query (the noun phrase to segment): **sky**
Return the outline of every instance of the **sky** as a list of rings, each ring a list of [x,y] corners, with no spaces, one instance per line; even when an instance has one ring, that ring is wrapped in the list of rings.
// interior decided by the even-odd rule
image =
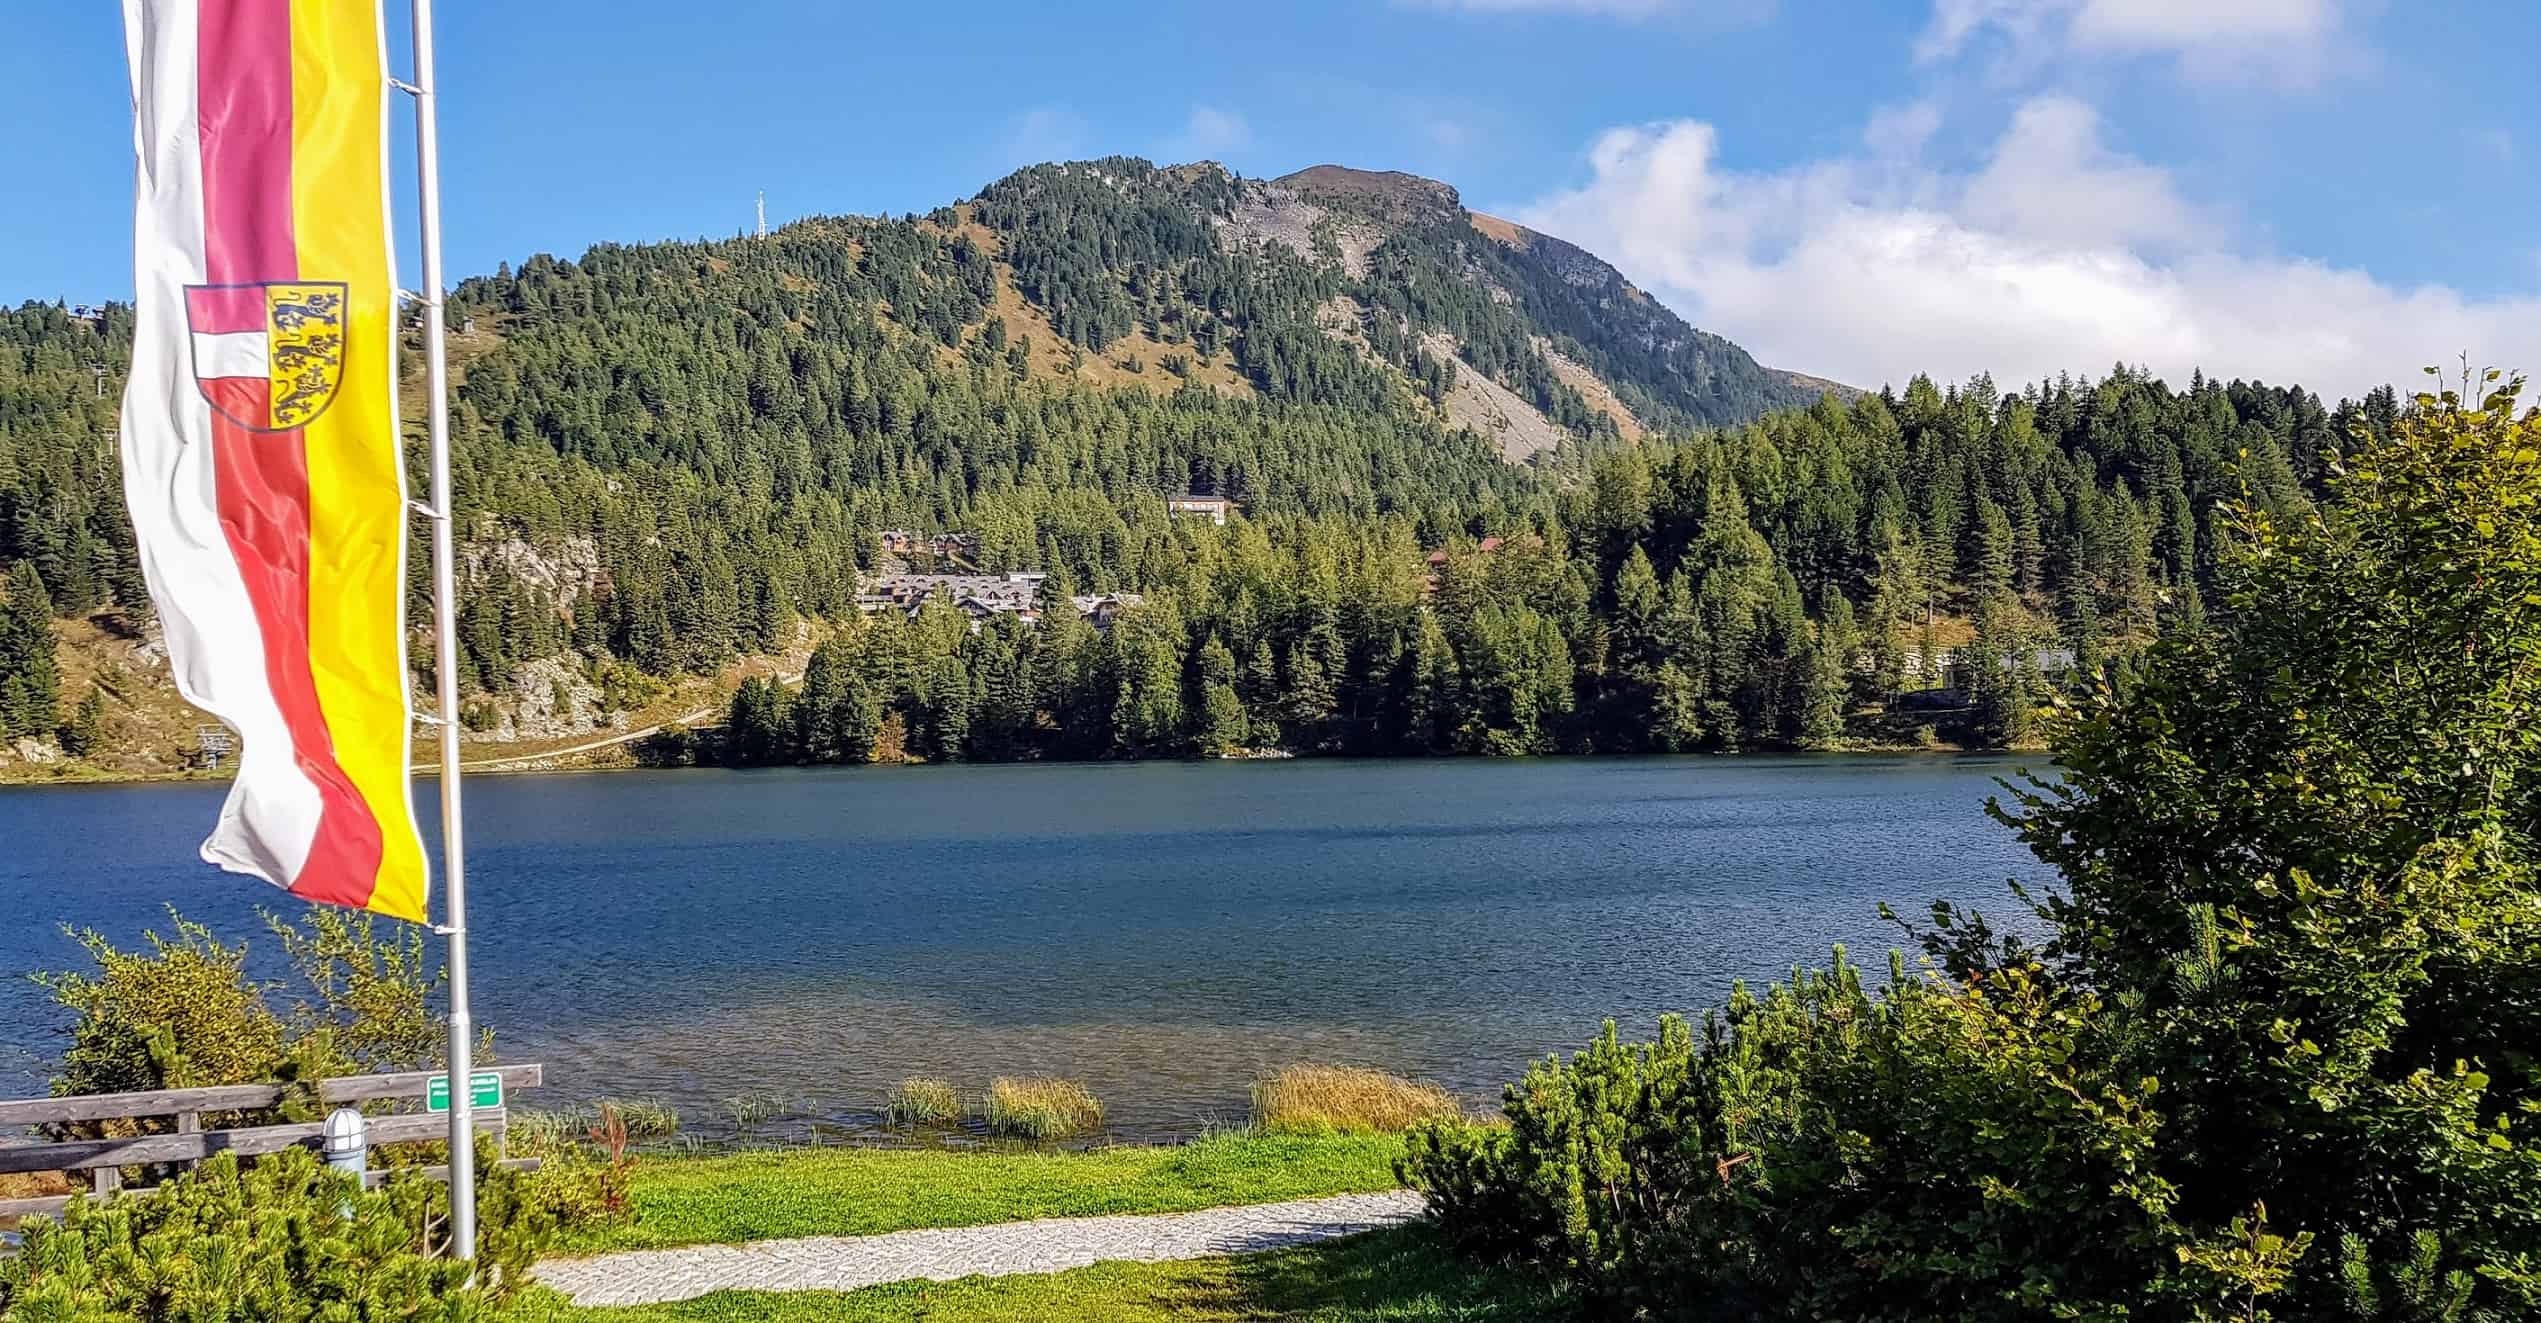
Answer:
[[[2130,366],[2307,385],[2333,399],[2459,360],[2541,373],[2541,38],[2526,0],[1269,0],[1253,3],[976,0],[957,6],[794,0],[442,0],[439,36],[448,268],[456,277],[544,251],[571,257],[595,242],[733,235],[764,190],[772,223],[807,214],[924,212],[1035,161],[1130,153],[1165,162],[1209,158],[1256,178],[1326,162],[1421,173],[1456,185],[1468,203],[1596,251],[1696,324],[1739,341],[1767,363],[1867,386],[1988,373],[2005,385]],[[0,301],[127,299],[132,291],[130,100],[117,7],[102,0],[4,0],[0,29]],[[404,7],[391,5],[392,65],[405,62]]]

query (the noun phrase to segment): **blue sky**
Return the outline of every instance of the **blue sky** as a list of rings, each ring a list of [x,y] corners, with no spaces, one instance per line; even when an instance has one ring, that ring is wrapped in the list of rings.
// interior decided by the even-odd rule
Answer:
[[[450,268],[464,274],[543,249],[570,256],[595,241],[734,233],[764,188],[772,216],[930,209],[1030,160],[1108,154],[1217,159],[1251,176],[1327,161],[1429,174],[1458,185],[1471,205],[1535,224],[1603,254],[1698,323],[1746,343],[1768,362],[1873,385],[1918,370],[2019,380],[2124,361],[2357,390],[2455,352],[2541,372],[2541,42],[2522,0],[2407,5],[2366,0],[1397,0],[918,5],[668,0],[444,0],[441,33]],[[0,27],[0,300],[125,297],[131,289],[129,119],[118,12],[102,0],[12,0]]]

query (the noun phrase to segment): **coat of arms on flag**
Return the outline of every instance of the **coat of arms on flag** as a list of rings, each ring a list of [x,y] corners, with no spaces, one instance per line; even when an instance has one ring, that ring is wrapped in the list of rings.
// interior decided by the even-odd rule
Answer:
[[[194,375],[207,401],[228,420],[251,431],[276,432],[301,427],[319,415],[333,400],[343,376],[347,285],[342,282],[299,281],[188,287],[185,292]]]

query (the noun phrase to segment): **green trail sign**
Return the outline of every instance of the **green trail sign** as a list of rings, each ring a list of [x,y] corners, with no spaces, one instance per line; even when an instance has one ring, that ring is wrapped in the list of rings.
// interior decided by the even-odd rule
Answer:
[[[470,1078],[471,1107],[475,1109],[490,1109],[503,1107],[502,1081],[498,1071],[475,1071]],[[428,1081],[425,1099],[428,1113],[447,1113],[451,1105],[451,1083],[449,1075],[445,1073],[431,1076]]]

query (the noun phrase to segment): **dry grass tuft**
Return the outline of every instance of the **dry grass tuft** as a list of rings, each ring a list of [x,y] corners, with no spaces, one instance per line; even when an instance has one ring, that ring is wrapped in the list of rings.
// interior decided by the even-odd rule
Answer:
[[[72,1181],[65,1172],[0,1174],[0,1200],[30,1199],[58,1197],[77,1193],[85,1187]]]
[[[1274,1134],[1339,1135],[1398,1133],[1426,1119],[1457,1117],[1462,1110],[1454,1097],[1438,1085],[1413,1081],[1372,1069],[1309,1064],[1290,1065],[1256,1082],[1253,1089],[1253,1120],[1257,1129]]]
[[[1039,1140],[1083,1135],[1100,1129],[1103,1119],[1102,1105],[1082,1084],[1065,1079],[1000,1077],[990,1084],[983,1114],[992,1134]]]
[[[963,1110],[956,1087],[950,1081],[931,1077],[910,1077],[898,1083],[886,1105],[886,1116],[891,1125],[904,1128],[950,1124],[960,1119]]]

